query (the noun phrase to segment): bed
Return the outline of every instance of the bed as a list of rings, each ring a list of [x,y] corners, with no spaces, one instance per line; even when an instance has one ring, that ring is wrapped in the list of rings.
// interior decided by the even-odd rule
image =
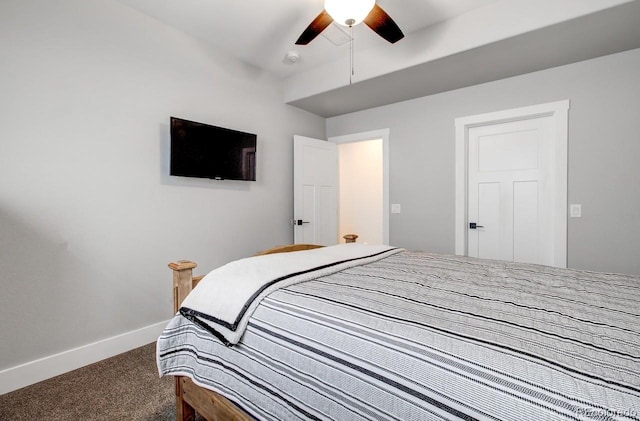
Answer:
[[[220,267],[203,277],[193,277],[194,262],[180,261],[169,264],[174,273],[175,315],[157,342],[159,374],[176,376],[177,420],[192,420],[196,412],[209,420],[289,419],[346,420],[373,419],[419,420],[452,419],[574,420],[589,419],[640,420],[640,277],[592,272],[409,251],[390,247],[349,244],[321,248],[313,245],[284,246]]]

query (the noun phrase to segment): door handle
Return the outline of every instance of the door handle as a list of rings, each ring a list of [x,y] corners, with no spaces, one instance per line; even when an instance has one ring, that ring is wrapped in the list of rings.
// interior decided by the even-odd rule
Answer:
[[[472,222],[470,223],[469,224],[469,229],[485,228],[483,226],[479,225],[476,224],[478,223]]]
[[[304,224],[308,224],[311,222],[307,221],[304,221],[300,219],[296,220],[294,220],[294,225],[298,225],[299,226]]]

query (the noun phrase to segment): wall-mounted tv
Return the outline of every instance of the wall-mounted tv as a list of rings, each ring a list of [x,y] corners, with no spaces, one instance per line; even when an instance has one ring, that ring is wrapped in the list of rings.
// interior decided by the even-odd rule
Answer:
[[[170,174],[176,176],[194,177],[216,179],[256,181],[256,151],[257,135],[177,118],[171,116],[170,123],[171,148],[170,159]]]

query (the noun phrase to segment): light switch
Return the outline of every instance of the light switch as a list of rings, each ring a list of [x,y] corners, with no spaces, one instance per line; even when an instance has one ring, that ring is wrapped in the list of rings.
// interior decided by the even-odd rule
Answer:
[[[581,204],[571,204],[570,207],[570,217],[575,218],[580,218],[581,216]]]
[[[394,214],[400,214],[401,212],[401,205],[399,204],[392,204],[391,207],[391,213]]]

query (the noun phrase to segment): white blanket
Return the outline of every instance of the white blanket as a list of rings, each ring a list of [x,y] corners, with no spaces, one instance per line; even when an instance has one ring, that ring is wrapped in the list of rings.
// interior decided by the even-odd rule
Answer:
[[[297,252],[272,254],[247,258],[232,262],[214,270],[205,276],[184,301],[179,311],[182,315],[208,330],[228,346],[236,344],[242,336],[247,325],[249,318],[262,299],[276,289],[323,276],[351,267],[372,262],[402,251],[402,249],[386,246],[351,243]]]

